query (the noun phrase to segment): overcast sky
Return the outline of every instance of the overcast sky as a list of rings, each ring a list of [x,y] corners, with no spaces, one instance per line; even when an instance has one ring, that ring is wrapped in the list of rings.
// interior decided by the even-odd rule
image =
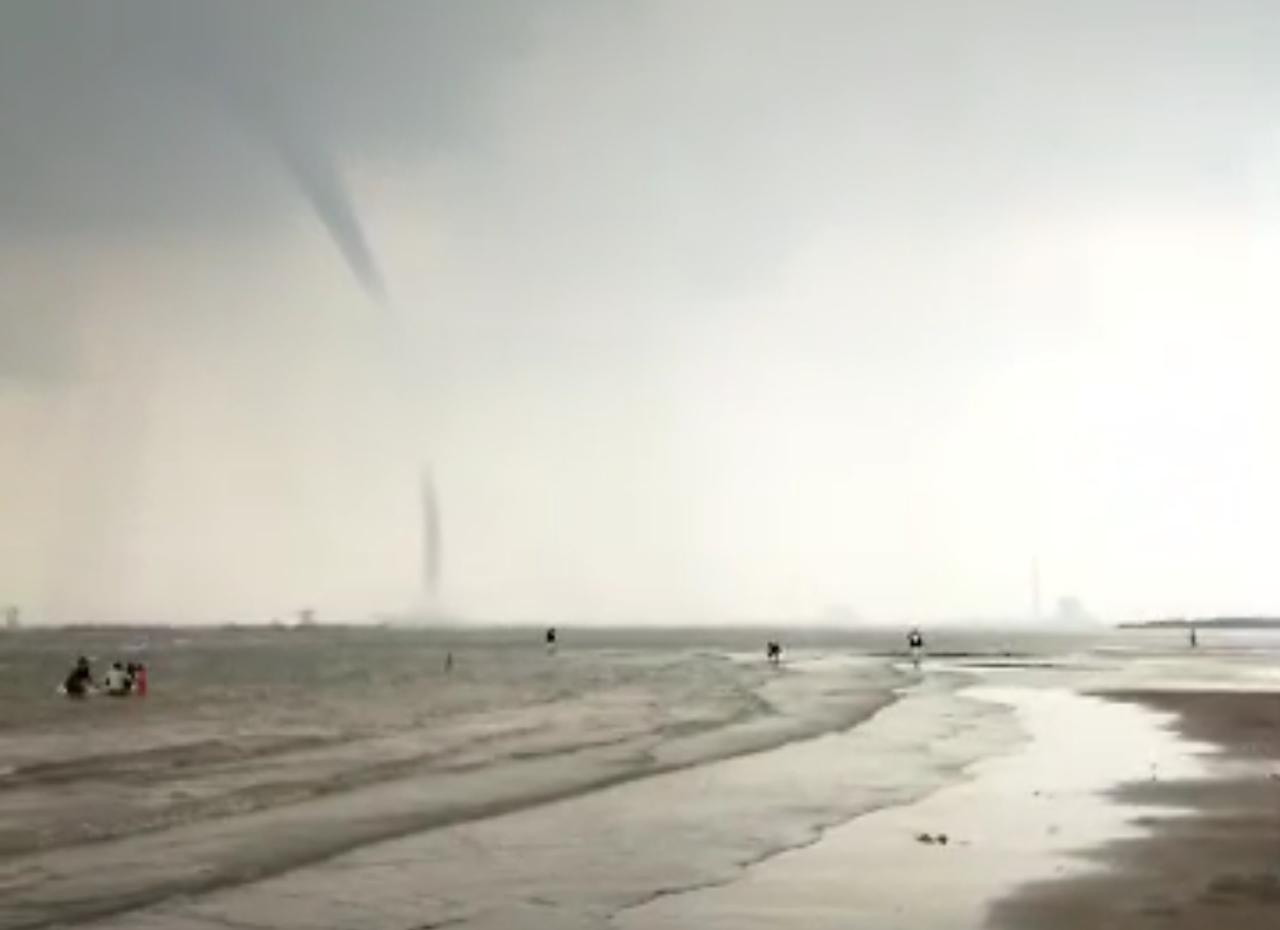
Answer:
[[[16,0],[0,7],[0,595],[50,619],[265,620],[311,604],[332,617],[421,607],[419,469],[430,463],[440,494],[444,547],[439,607],[474,619],[701,622],[856,615],[889,622],[1029,615],[1031,562],[1039,555],[1046,608],[1069,594],[1106,619],[1189,612],[1280,612],[1280,313],[1280,21],[1273,0],[681,2],[229,2]]]

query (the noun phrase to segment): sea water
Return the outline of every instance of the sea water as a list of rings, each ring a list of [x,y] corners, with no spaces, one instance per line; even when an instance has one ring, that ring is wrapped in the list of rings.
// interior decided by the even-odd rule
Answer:
[[[906,682],[890,655],[899,637],[889,634],[794,633],[788,662],[779,671],[763,661],[761,630],[568,631],[555,654],[545,651],[539,630],[316,629],[27,631],[3,639],[0,684],[0,927],[32,927],[99,918],[271,879],[341,856],[644,780],[846,732],[883,707]],[[78,653],[91,657],[98,675],[111,660],[147,662],[151,691],[146,698],[59,699],[54,688]],[[841,771],[814,764],[781,833],[806,835],[817,825],[855,812],[867,800],[841,794]],[[690,827],[693,836],[719,835],[702,862],[709,871],[776,846],[780,834],[766,813],[764,818],[714,816],[714,824]],[[957,634],[933,646],[941,650],[1010,652],[1007,636]],[[890,784],[912,784],[906,770],[887,773]],[[1059,652],[1061,643],[1016,643]]]

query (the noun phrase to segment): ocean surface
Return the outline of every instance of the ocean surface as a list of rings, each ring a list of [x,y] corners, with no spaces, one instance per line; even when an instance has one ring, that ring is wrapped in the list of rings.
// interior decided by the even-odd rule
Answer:
[[[787,661],[777,670],[763,660],[763,629],[563,630],[560,648],[548,654],[539,629],[430,630],[311,627],[295,629],[215,629],[27,630],[0,636],[0,929],[82,923],[256,883],[360,850],[672,773],[844,734],[891,705],[913,676],[900,660],[898,632],[789,631]],[[909,746],[876,750],[901,757],[877,796],[853,797],[839,773],[819,765],[789,782],[796,796],[774,799],[789,810],[785,834],[808,831],[923,786],[972,759],[971,754],[938,752],[949,734],[990,726],[987,711],[930,713],[929,694],[895,731],[923,734]],[[1185,639],[1175,632],[1051,636],[961,631],[929,636],[933,655],[1027,662],[1066,654],[1179,653]],[[66,700],[55,689],[79,654],[89,655],[99,676],[112,660],[146,662],[151,692],[144,698]],[[719,817],[715,822],[701,867],[715,871],[717,848],[728,863],[765,854],[786,838],[748,818]],[[1202,635],[1206,650],[1270,650],[1280,639],[1252,632],[1248,637]],[[939,675],[931,684],[941,700],[961,684]]]

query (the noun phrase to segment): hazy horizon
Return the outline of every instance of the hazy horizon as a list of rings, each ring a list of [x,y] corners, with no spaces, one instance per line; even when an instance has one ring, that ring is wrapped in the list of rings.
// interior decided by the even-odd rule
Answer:
[[[125,618],[40,620],[21,625],[18,629],[194,629],[263,628],[303,629],[325,627],[391,627],[397,629],[431,631],[477,631],[515,629],[539,632],[550,626],[565,630],[648,630],[697,631],[701,630],[873,632],[897,634],[909,628],[979,631],[1039,632],[1052,633],[1112,629],[1124,623],[1181,618],[1135,618],[1112,622],[1088,617],[1072,621],[1051,617],[1034,624],[1030,617],[982,618],[946,617],[835,620],[819,617],[744,618],[714,621],[632,618],[600,620],[587,619],[566,623],[551,615],[516,619],[476,616],[425,615],[409,612],[318,616],[303,623],[296,612],[269,617],[246,617],[191,621],[167,621],[163,619],[133,620]]]
[[[1033,562],[1045,621],[1064,611],[1113,621],[1194,614],[1280,614],[1271,539],[1280,523],[1280,424],[1265,416],[1267,397],[1280,396],[1280,109],[1280,16],[1259,2],[870,2],[517,2],[20,0],[0,8],[0,586],[28,621],[271,619],[312,605],[322,617],[416,613],[582,623],[735,623],[755,617],[1033,620]],[[421,497],[427,468],[434,490],[428,518]],[[435,532],[441,551],[424,559],[424,536]]]

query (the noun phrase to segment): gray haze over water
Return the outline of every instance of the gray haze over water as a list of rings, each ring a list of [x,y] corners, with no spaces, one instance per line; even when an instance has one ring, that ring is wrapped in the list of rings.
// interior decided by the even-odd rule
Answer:
[[[313,605],[324,618],[429,608],[472,618],[678,623],[764,618],[909,620],[1030,615],[1030,565],[1038,556],[1045,607],[1072,595],[1096,615],[1276,612],[1280,601],[1268,545],[1280,516],[1280,427],[1258,407],[1277,392],[1280,207],[1280,22],[1267,2],[842,2],[218,2],[19,0],[0,11],[0,604],[19,602],[30,620],[268,620]],[[425,605],[421,467],[429,460],[440,508],[438,593]]]

